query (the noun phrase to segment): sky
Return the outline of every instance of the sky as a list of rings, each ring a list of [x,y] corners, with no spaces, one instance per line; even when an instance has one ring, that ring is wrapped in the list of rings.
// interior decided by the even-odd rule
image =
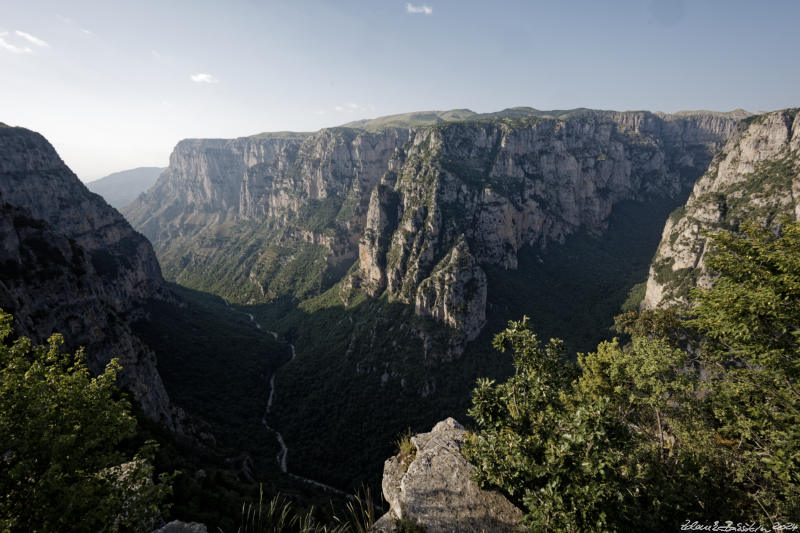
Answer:
[[[206,137],[229,138],[269,131],[311,131],[360,119],[413,111],[468,108],[479,113],[517,106],[551,109],[587,108],[673,112],[688,109],[763,111],[800,106],[800,46],[797,42],[800,1],[674,0],[550,0],[546,1],[392,0],[236,0],[80,1],[0,0],[0,122],[41,132],[82,180],[96,179],[113,172],[141,166],[166,166],[173,147],[180,139]]]

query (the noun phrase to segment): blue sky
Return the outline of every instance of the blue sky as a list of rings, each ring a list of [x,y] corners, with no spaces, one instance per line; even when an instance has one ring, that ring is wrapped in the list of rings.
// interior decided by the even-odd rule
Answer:
[[[175,142],[185,137],[233,137],[275,130],[309,131],[358,119],[419,110],[465,108],[484,113],[514,106],[559,109],[582,107],[625,110],[744,109],[755,111],[800,106],[800,46],[797,41],[800,2],[715,0],[565,1],[469,1],[463,0],[265,1],[76,1],[0,0],[0,122],[27,127],[43,133],[84,181],[136,166],[165,166]]]

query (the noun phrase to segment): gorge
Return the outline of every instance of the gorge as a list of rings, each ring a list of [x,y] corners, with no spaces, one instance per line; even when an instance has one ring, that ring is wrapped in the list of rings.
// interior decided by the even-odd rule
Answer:
[[[632,285],[646,280],[646,270],[667,214],[677,206],[746,113],[685,112],[674,115],[584,110],[545,112],[525,107],[480,115],[463,110],[392,117],[309,133],[271,133],[231,140],[185,140],[176,146],[169,166],[155,186],[122,211],[153,243],[167,278],[197,290],[209,291],[241,306],[297,346],[297,361],[283,369],[273,415],[293,454],[291,470],[307,476],[321,472],[324,481],[343,488],[375,476],[402,427],[426,428],[447,415],[462,418],[474,380],[481,375],[501,377],[510,371],[509,362],[492,353],[488,339],[510,319],[530,313],[541,335],[565,337],[571,350],[589,350],[602,338]],[[588,283],[595,287],[594,295],[583,290]]]
[[[595,349],[621,310],[684,307],[690,288],[713,286],[714,276],[705,268],[709,230],[736,229],[745,218],[773,227],[800,218],[800,114],[794,109],[754,115],[742,111],[662,113],[579,110],[549,112],[518,108],[480,115],[463,110],[386,117],[308,133],[269,133],[229,140],[181,140],[157,183],[119,213],[80,183],[42,136],[25,129],[0,126],[0,232],[3,236],[0,307],[15,314],[17,331],[41,342],[53,331],[63,332],[71,349],[85,345],[94,373],[116,355],[124,367],[119,381],[148,416],[251,483],[264,478],[302,494],[319,489],[341,496],[364,483],[378,487],[384,460],[394,455],[397,435],[426,431],[449,416],[464,420],[477,377],[503,380],[513,372],[509,355],[493,351],[490,340],[508,321],[528,314],[540,339],[563,337],[570,355]]]

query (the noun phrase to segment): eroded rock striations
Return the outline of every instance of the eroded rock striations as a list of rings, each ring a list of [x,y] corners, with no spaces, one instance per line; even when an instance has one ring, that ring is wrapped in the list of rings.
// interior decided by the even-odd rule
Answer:
[[[334,284],[357,258],[359,265],[355,278],[351,275],[347,286],[360,286],[367,294],[413,305],[417,315],[433,318],[454,329],[465,342],[478,335],[485,318],[486,277],[481,265],[491,264],[514,270],[521,246],[545,246],[581,229],[601,235],[615,203],[655,196],[675,196],[693,182],[746,113],[686,113],[670,115],[641,112],[574,111],[549,113],[522,108],[488,115],[457,114],[467,120],[443,121],[441,112],[432,125],[403,126],[392,120],[387,127],[326,129],[312,134],[276,133],[231,140],[190,140],[179,143],[172,155],[170,166],[154,187],[123,211],[134,226],[152,239],[168,277],[243,302],[267,301],[287,293],[302,299]]]
[[[504,532],[519,531],[523,513],[500,493],[480,489],[472,479],[475,469],[460,452],[466,433],[463,427],[451,417],[434,425],[432,432],[415,435],[411,439],[416,451],[414,459],[405,466],[399,456],[389,458],[385,463],[382,484],[383,494],[390,506],[389,512],[377,521],[371,531],[378,533],[398,531],[395,522],[399,520],[414,522],[423,527],[428,533],[473,532]]]
[[[170,426],[171,421],[169,401],[156,368],[154,354],[129,330],[129,320],[141,317],[141,304],[150,298],[169,298],[151,243],[132,229],[122,216],[99,196],[90,192],[67,167],[44,137],[32,131],[0,125],[0,266],[0,307],[14,315],[16,332],[42,343],[53,331],[62,332],[70,350],[85,345],[88,365],[93,372],[100,371],[112,357],[118,357],[123,367],[119,382],[122,387],[130,390],[148,415]]]
[[[721,151],[713,160],[707,171],[696,183],[687,203],[672,214],[666,224],[661,241],[651,266],[643,306],[649,308],[685,305],[689,289],[697,285],[706,287],[713,281],[704,261],[708,239],[705,233],[720,228],[735,229],[743,219],[752,218],[766,224],[776,224],[781,216],[787,216],[796,220],[800,219],[800,114],[797,109],[773,112],[753,117],[743,122]]]

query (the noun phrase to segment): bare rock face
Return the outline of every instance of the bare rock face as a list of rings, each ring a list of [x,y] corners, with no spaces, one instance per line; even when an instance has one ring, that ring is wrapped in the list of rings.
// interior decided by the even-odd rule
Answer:
[[[362,286],[372,297],[379,294],[386,288],[386,272],[385,255],[389,245],[389,239],[397,223],[397,195],[391,188],[385,185],[377,185],[371,194],[365,225],[359,244],[359,258],[360,270],[363,281]]]
[[[396,531],[395,520],[400,519],[413,521],[420,525],[429,533],[472,532],[503,532],[520,531],[523,512],[498,493],[480,489],[472,479],[474,468],[459,451],[467,431],[451,417],[435,425],[431,432],[412,436],[412,442],[417,451],[414,460],[404,468],[397,456],[386,460],[382,485],[384,496],[391,506],[389,512],[376,522],[372,529],[374,533]]]
[[[169,298],[156,258],[148,241],[133,230],[123,217],[99,196],[90,192],[66,166],[49,143],[40,135],[28,130],[0,125],[0,266],[0,307],[14,315],[16,332],[41,343],[54,331],[62,333],[70,351],[85,345],[89,369],[98,373],[112,357],[118,357],[123,368],[119,378],[120,385],[131,391],[149,417],[172,426],[168,397],[156,369],[155,356],[129,329],[128,320],[142,317],[141,304],[149,298]]]
[[[487,279],[485,273],[470,254],[469,247],[462,236],[450,252],[436,266],[429,277],[419,283],[415,300],[415,314],[423,316],[430,316],[463,333],[469,342],[477,337],[486,321],[485,313],[487,293]]]
[[[800,113],[796,109],[773,112],[757,116],[745,121],[712,162],[707,171],[697,182],[686,205],[672,214],[664,229],[661,242],[651,265],[643,307],[652,308],[686,304],[689,289],[695,286],[708,287],[712,282],[711,274],[706,270],[704,257],[708,250],[706,232],[721,228],[735,229],[743,219],[752,218],[769,225],[777,223],[781,215],[800,220]]]

